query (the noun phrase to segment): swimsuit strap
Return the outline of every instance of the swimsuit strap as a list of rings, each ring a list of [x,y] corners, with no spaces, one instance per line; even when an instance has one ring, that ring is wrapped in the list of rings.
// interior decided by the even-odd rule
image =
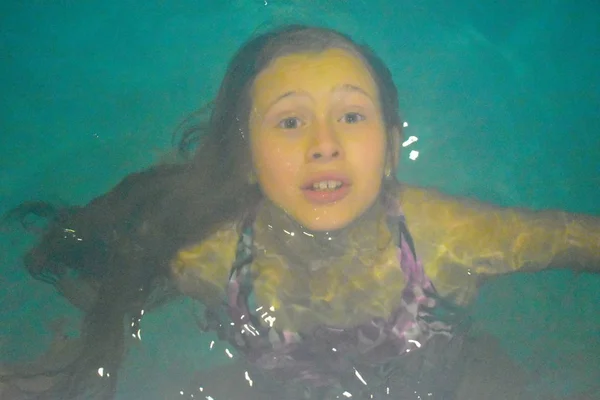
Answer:
[[[400,242],[396,245],[401,248],[401,244],[404,240],[408,244],[411,254],[416,262],[417,256],[413,240],[407,228],[405,217],[401,216],[399,219],[399,232]]]

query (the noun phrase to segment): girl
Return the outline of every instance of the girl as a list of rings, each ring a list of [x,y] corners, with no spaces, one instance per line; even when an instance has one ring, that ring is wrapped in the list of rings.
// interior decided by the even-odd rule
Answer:
[[[86,206],[57,210],[45,235],[24,259],[32,276],[50,281],[86,314],[80,340],[81,350],[62,367],[39,372],[54,379],[43,395],[49,398],[76,398],[95,389],[101,398],[113,397],[118,368],[124,353],[124,316],[130,317],[134,333],[145,310],[182,293],[200,300],[207,310],[203,328],[215,331],[239,350],[260,375],[286,380],[289,398],[335,398],[350,394],[355,398],[425,396],[451,399],[458,368],[449,368],[444,359],[459,349],[463,314],[447,300],[463,305],[471,298],[483,277],[520,270],[535,270],[564,265],[595,271],[600,264],[600,223],[597,218],[551,211],[537,212],[501,208],[446,196],[435,191],[399,185],[395,177],[402,134],[397,93],[388,68],[368,48],[356,44],[348,37],[328,29],[291,26],[259,36],[245,44],[231,61],[207,122],[185,127],[180,147],[184,153],[199,143],[194,158],[179,164],[160,166],[127,178],[112,191]],[[25,379],[28,373],[22,371],[4,379]],[[12,214],[24,216],[30,208],[25,205]]]

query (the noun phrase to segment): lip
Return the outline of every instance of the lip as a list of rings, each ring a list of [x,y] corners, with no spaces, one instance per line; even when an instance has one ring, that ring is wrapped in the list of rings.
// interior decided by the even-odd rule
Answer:
[[[325,172],[312,175],[302,187],[303,194],[308,201],[314,204],[327,204],[334,203],[343,199],[350,193],[351,181],[347,175],[340,173]],[[314,183],[324,181],[330,181],[328,180],[341,181],[343,186],[335,190],[331,191],[318,191],[312,190]]]

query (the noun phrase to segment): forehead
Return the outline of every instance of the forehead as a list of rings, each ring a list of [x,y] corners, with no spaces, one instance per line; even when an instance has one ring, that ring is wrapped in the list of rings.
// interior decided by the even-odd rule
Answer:
[[[329,49],[318,53],[300,53],[283,56],[276,59],[258,75],[254,83],[252,91],[253,99],[259,103],[273,99],[285,92],[294,91],[306,91],[316,94],[323,92],[328,92],[333,88],[345,85],[357,86],[376,98],[377,88],[370,71],[361,59],[348,51],[340,49]]]

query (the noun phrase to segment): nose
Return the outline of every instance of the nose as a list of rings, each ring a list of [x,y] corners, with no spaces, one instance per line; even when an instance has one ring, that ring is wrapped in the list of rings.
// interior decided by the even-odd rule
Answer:
[[[315,129],[312,142],[308,152],[309,161],[314,161],[325,162],[340,158],[342,155],[342,147],[339,142],[334,129],[326,124],[322,124]]]

